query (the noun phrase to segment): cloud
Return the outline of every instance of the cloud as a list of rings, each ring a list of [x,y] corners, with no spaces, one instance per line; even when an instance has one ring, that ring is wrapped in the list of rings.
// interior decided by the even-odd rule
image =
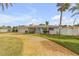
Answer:
[[[56,20],[60,18],[60,15],[56,15],[51,18],[55,20]]]
[[[17,16],[13,16],[9,15],[0,14],[0,25],[13,25],[11,26],[16,25],[28,25],[33,23],[38,24],[40,24],[42,19],[42,18],[30,16],[30,15]]]
[[[62,20],[62,24],[65,25],[73,25],[73,23],[74,19],[66,16],[63,16]],[[51,18],[53,23],[53,24],[57,24],[58,26],[60,19],[60,15],[56,15]],[[77,21],[79,22],[78,19]]]

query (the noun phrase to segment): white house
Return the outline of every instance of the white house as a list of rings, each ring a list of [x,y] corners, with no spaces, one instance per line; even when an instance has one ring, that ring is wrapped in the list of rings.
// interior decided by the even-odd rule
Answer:
[[[7,26],[4,26],[0,27],[0,32],[10,32],[11,30],[12,29],[7,27]]]
[[[36,25],[32,26],[19,26],[18,28],[18,32],[21,33],[30,33],[43,34],[59,34],[59,27],[57,26],[52,25],[48,25],[47,27],[44,25]],[[65,26],[64,28],[62,25],[61,31],[61,35],[79,35],[79,27],[71,27],[73,26],[69,27]],[[3,31],[7,32],[9,30],[3,29],[5,30],[0,30],[0,31],[4,32]],[[49,30],[46,30],[47,29]],[[46,32],[48,33],[45,33]]]
[[[17,29],[18,32],[21,33],[27,33],[28,31],[28,27],[26,26],[19,26]]]
[[[8,32],[8,29],[0,29],[0,32]]]
[[[76,35],[74,36],[79,35],[79,27],[75,27],[71,26],[73,27],[62,27],[61,30],[61,35]],[[58,34],[59,32],[59,28],[58,27],[54,27],[53,30],[49,30],[49,34]]]

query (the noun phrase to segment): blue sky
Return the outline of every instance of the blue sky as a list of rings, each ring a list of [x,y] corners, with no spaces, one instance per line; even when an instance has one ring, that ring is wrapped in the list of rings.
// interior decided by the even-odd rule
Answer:
[[[54,25],[58,25],[59,24],[59,20],[60,14],[57,10],[57,7],[55,3],[50,3],[52,4],[48,3],[50,4],[46,3],[42,4],[44,3],[34,3],[36,4],[32,3],[34,4],[30,3],[31,4],[25,3],[27,4],[21,3],[16,3],[18,4],[13,4],[13,7],[9,7],[9,8],[4,10],[3,12],[0,6],[0,25],[8,25],[12,26],[21,25],[28,25],[33,23],[34,24],[38,24],[45,23],[46,20],[47,22],[48,20],[49,24]],[[63,14],[63,19],[62,24],[71,25],[73,24],[74,18],[69,17],[71,16],[71,13],[67,11]],[[78,19],[76,22],[77,23],[79,23]]]

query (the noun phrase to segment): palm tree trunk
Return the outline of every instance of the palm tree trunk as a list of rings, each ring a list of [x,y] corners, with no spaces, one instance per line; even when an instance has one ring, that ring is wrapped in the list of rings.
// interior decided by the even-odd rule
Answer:
[[[60,20],[59,27],[59,36],[61,35],[61,31],[62,25],[61,27],[62,21],[62,14],[63,14],[61,10]]]

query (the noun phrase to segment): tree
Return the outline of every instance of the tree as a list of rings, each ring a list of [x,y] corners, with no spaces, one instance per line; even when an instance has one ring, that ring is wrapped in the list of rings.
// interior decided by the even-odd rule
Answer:
[[[48,34],[48,28],[49,22],[47,20],[45,24],[46,26],[46,31]]]
[[[68,10],[71,11],[73,13],[72,16],[72,17],[79,14],[79,3],[77,3]]]
[[[0,7],[1,5],[2,7],[3,12],[6,7],[8,9],[9,6],[13,6],[12,3],[0,3]]]
[[[57,3],[58,10],[60,13],[60,17],[59,30],[59,36],[61,34],[61,30],[62,20],[63,12],[64,12],[69,9],[70,5],[69,3]]]
[[[74,6],[73,6],[68,10],[72,12],[72,16],[71,17],[75,16],[79,14],[79,3],[75,3]],[[73,22],[73,30],[74,28],[75,23],[76,21],[76,17]]]
[[[46,25],[49,25],[49,23],[50,22],[46,21]]]

